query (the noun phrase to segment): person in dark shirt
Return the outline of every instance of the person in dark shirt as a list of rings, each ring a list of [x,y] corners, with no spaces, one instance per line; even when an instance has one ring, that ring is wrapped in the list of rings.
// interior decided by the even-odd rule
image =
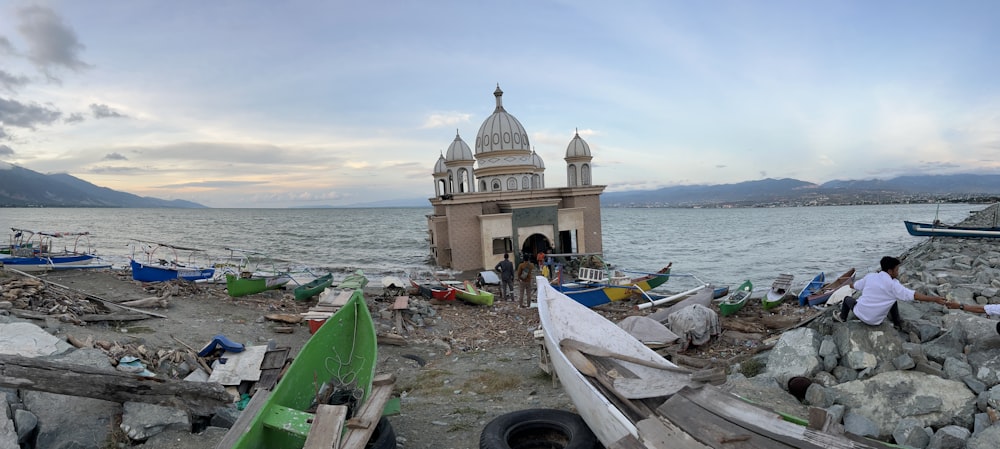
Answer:
[[[494,270],[499,272],[500,274],[501,297],[507,300],[513,300],[514,294],[513,290],[514,270],[513,264],[509,259],[509,253],[504,253],[504,259],[497,264],[494,268]]]

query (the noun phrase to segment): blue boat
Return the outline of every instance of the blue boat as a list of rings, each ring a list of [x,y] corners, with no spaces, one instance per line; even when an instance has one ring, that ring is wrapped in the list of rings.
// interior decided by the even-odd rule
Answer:
[[[202,250],[161,243],[139,240],[133,242],[133,254],[130,261],[133,279],[142,282],[161,282],[179,279],[189,281],[194,281],[210,279],[215,275],[215,268],[201,267],[193,262],[194,255]],[[163,248],[170,250],[172,255],[170,260],[163,259],[156,255],[156,251]],[[134,253],[137,246],[141,248],[146,256],[143,262],[137,261]],[[190,253],[187,262],[182,262],[178,255],[178,251],[186,251]]]
[[[30,272],[87,268],[109,268],[111,264],[91,264],[98,256],[89,249],[89,232],[52,232],[34,231],[16,228],[11,228],[12,232],[10,243],[4,247],[4,251],[0,255],[0,266],[4,266],[24,272]],[[73,238],[72,249],[68,244],[63,246],[62,250],[54,251],[57,238]],[[86,249],[81,249],[81,245]]]
[[[937,223],[922,223],[918,222],[904,221],[908,233],[913,236],[923,236],[932,237],[939,236],[969,238],[1000,238],[1000,227],[979,227],[948,225]]]
[[[804,306],[808,304],[808,297],[821,289],[825,282],[825,272],[821,272],[813,278],[810,282],[805,285],[798,295],[799,306]]]

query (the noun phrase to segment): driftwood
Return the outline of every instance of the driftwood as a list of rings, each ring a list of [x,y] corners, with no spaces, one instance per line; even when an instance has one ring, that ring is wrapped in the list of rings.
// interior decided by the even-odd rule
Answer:
[[[155,313],[132,308],[114,302],[86,292],[68,287],[51,281],[40,278],[16,269],[6,268],[6,269],[24,277],[38,281],[66,291],[79,294],[92,301],[95,301],[112,310],[122,309],[145,314],[160,318],[166,318],[165,315]]]
[[[116,371],[88,366],[9,355],[0,355],[0,386],[113,401],[122,403],[130,401],[157,404],[182,409],[198,416],[208,416],[218,408],[232,402],[232,397],[221,384],[206,382],[168,381],[160,379],[145,378]]]
[[[268,320],[273,321],[281,322],[291,324],[295,324],[299,323],[303,321],[303,317],[299,315],[283,314],[268,314],[263,317]]]
[[[138,313],[133,313],[119,312],[121,313],[99,314],[92,314],[82,315],[78,318],[84,322],[120,321],[131,321],[144,320],[150,318],[146,315]]]

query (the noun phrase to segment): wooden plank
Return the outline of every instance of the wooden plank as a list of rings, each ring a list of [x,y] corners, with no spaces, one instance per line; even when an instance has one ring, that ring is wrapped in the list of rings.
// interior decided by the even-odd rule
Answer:
[[[408,305],[409,297],[407,296],[396,296],[392,308],[394,310],[404,310],[408,309]]]
[[[354,418],[349,419],[346,423],[348,430],[341,440],[341,449],[363,449],[370,438],[382,414],[384,408],[391,395],[396,376],[389,374],[379,374],[373,380],[371,393]]]
[[[253,396],[237,420],[215,447],[217,449],[231,449],[239,438],[247,431],[250,424],[266,402],[271,393],[271,390],[258,390]]]
[[[791,446],[744,428],[702,408],[699,404],[682,395],[678,394],[673,396],[657,409],[659,413],[697,440],[702,443],[712,447],[734,447],[744,449],[792,449],[798,447],[813,447],[811,446]]]
[[[243,380],[252,381],[259,381],[261,374],[261,365],[267,350],[267,346],[263,345],[246,347],[244,351],[237,353],[232,353],[226,352],[223,357],[226,359],[226,363],[216,363],[209,378],[209,382],[215,382],[225,385],[239,385]]]
[[[336,405],[320,404],[317,409],[316,415],[313,422],[302,449],[339,449],[339,443],[348,409],[345,405]]]
[[[683,388],[692,385],[688,375],[683,374],[664,372],[663,375],[655,378],[620,378],[614,379],[613,385],[615,390],[619,392],[624,398],[633,399],[641,399],[673,395]]]
[[[343,290],[335,297],[330,305],[339,308],[345,306],[350,299],[353,294],[353,291],[347,290]]]
[[[698,441],[672,423],[656,416],[636,422],[636,426],[643,443],[646,444],[640,448],[649,449],[709,449],[709,447]]]

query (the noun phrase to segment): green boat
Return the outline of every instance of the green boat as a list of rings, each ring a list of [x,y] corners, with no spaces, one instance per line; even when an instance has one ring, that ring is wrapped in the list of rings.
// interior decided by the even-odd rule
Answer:
[[[719,305],[721,315],[726,316],[734,314],[740,310],[746,303],[752,293],[753,287],[751,281],[746,280],[722,302]]]
[[[772,285],[771,289],[761,298],[762,304],[762,308],[765,310],[769,310],[776,307],[781,304],[787,294],[789,296],[789,290],[794,276],[791,274],[783,273],[778,276]]]
[[[326,273],[328,274],[319,277],[308,283],[299,286],[294,289],[294,298],[298,301],[305,301],[319,294],[332,285],[333,281],[333,277],[331,273]]]
[[[368,284],[368,280],[365,276],[362,270],[356,270],[355,272],[349,275],[339,284],[339,288],[351,290],[358,289],[362,289]]]
[[[259,293],[268,290],[281,288],[291,281],[291,277],[287,275],[259,276],[257,275],[245,275],[238,276],[227,273],[226,277],[227,291],[230,297],[239,297]]]
[[[377,362],[377,339],[374,325],[361,289],[356,289],[347,303],[326,321],[306,343],[273,390],[260,406],[245,429],[233,429],[241,434],[232,449],[298,449],[303,447],[316,414],[317,397],[328,398],[321,402],[347,405],[349,409],[347,418],[351,418],[369,399]],[[249,405],[245,413],[252,411]],[[266,394],[265,390],[256,394]]]
[[[464,288],[457,288],[455,296],[460,299],[473,304],[491,306],[494,301],[494,295],[489,291],[477,288],[472,281],[465,281]]]

